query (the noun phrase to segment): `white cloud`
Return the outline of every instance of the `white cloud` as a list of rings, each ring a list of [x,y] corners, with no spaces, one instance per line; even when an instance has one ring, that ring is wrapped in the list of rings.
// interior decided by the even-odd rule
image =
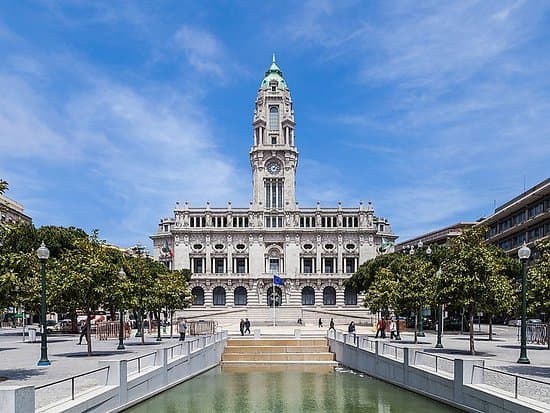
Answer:
[[[177,47],[181,48],[185,53],[189,63],[198,71],[213,74],[221,78],[224,74],[225,51],[222,43],[212,34],[205,30],[187,25],[183,25],[174,36]]]

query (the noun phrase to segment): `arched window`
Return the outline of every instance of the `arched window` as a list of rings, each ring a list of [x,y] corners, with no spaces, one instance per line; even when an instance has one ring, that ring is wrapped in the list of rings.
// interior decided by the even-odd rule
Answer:
[[[275,294],[273,294],[273,287],[269,287],[267,291],[267,303],[269,307],[273,307],[273,299],[275,299],[275,306],[279,307],[282,303],[282,289],[276,286],[275,289]]]
[[[271,106],[269,110],[269,130],[279,130],[279,110],[277,106]]]
[[[328,286],[324,288],[323,293],[323,305],[336,305],[336,292],[334,288],[330,286]]]
[[[193,297],[193,305],[204,305],[204,292],[203,288],[197,286],[193,288],[191,292]]]
[[[302,293],[302,305],[314,305],[315,303],[315,292],[313,288],[308,286],[307,286],[303,288]]]
[[[214,288],[213,293],[213,305],[217,306],[221,306],[226,304],[226,293],[224,288],[219,286]]]
[[[244,287],[240,286],[234,290],[234,305],[247,305],[247,291]]]
[[[345,305],[357,305],[357,294],[354,290],[350,288],[346,288],[344,294]]]

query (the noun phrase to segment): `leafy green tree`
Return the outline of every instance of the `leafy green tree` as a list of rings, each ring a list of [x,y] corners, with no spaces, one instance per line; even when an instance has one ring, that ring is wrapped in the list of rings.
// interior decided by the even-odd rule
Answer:
[[[0,179],[0,194],[4,194],[8,189],[8,183],[2,179]]]
[[[191,273],[188,269],[170,271],[163,274],[157,280],[159,295],[159,302],[161,307],[167,310],[170,320],[170,336],[172,336],[173,330],[173,316],[176,310],[186,308],[190,306],[192,301],[192,297],[188,285],[190,279]]]
[[[528,270],[527,277],[527,290],[526,288],[527,297],[528,313],[534,315],[542,315],[540,314],[550,315],[550,238],[536,243],[533,253],[537,255],[535,262]]]
[[[151,267],[152,260],[150,258],[137,256],[138,257],[130,257],[127,263],[127,275],[129,283],[129,293],[127,297],[127,302],[130,309],[132,309],[136,317],[138,332],[141,336],[141,341],[144,345],[143,319],[147,311],[153,309],[156,305],[154,297],[155,289],[155,274]]]
[[[105,244],[94,235],[87,239],[78,239],[74,241],[75,249],[64,251],[58,260],[54,260],[55,265],[50,271],[52,275],[52,299],[53,307],[63,311],[78,309],[86,311],[88,331],[88,355],[92,354],[91,329],[91,314],[99,309],[103,304],[107,295],[117,281],[116,277],[119,269],[105,258]]]
[[[436,289],[439,293],[441,298],[465,309],[469,319],[470,353],[475,356],[474,325],[474,315],[480,311],[494,311],[494,305],[493,294],[499,290],[502,297],[511,296],[512,284],[505,279],[506,264],[497,248],[484,242],[485,228],[479,227],[464,232],[460,236],[453,239],[447,253],[447,258],[441,263],[442,275],[437,278],[437,285]]]

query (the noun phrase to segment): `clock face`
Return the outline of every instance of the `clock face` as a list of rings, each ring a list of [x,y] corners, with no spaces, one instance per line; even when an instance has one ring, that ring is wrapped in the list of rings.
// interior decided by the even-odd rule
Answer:
[[[272,174],[278,174],[281,170],[281,166],[278,162],[272,161],[268,163],[266,167],[267,171]]]

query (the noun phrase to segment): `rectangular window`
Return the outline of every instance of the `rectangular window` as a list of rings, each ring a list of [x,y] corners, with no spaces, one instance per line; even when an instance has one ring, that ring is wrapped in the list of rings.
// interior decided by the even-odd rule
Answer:
[[[314,270],[313,265],[313,258],[303,258],[303,273],[313,273]]]
[[[279,263],[279,259],[277,258],[270,258],[269,261],[269,272],[272,273],[279,273],[280,269]]]
[[[215,273],[225,273],[224,258],[215,258],[214,261],[214,265]]]
[[[349,274],[351,273],[355,273],[355,258],[351,257],[346,257],[345,260],[345,272]]]
[[[236,269],[235,267],[236,273],[246,273],[246,258],[236,258]]]
[[[324,258],[324,273],[333,273],[335,272],[334,263],[334,259],[332,258]]]
[[[276,136],[272,136],[271,139],[271,143],[272,145],[276,145],[277,143],[277,138]]]
[[[202,273],[204,272],[203,263],[203,259],[201,258],[192,258],[193,264],[192,269],[193,267],[193,273],[197,274]]]

